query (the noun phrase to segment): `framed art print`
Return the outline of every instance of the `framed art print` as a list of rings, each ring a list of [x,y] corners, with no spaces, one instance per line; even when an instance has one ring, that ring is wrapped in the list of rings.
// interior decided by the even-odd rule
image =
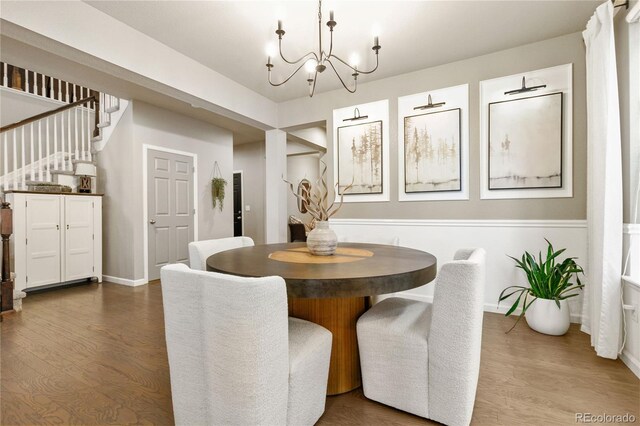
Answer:
[[[461,108],[452,109],[409,116],[404,118],[404,193],[448,191],[460,191],[462,187],[461,160]]]
[[[362,104],[354,105],[333,110],[332,129],[332,142],[328,153],[332,156],[333,168],[333,184],[338,189],[335,193],[335,201],[339,202],[342,198],[345,203],[374,202],[386,202],[390,200],[389,157],[389,100],[381,100]],[[343,197],[339,196],[347,188]]]
[[[383,144],[382,135],[382,121],[375,121],[366,123],[356,124],[338,127],[338,138],[337,147],[339,192],[351,185],[348,194],[382,194],[383,155],[382,148]]]
[[[489,189],[562,188],[562,93],[551,93],[543,95],[489,103],[489,132],[488,155],[489,162],[488,175]]]
[[[479,86],[480,94],[480,199],[524,199],[567,198],[573,196],[573,104],[572,63],[481,81]]]
[[[469,200],[469,87],[467,83],[462,85],[440,88],[404,96],[398,98],[398,198],[400,202]]]

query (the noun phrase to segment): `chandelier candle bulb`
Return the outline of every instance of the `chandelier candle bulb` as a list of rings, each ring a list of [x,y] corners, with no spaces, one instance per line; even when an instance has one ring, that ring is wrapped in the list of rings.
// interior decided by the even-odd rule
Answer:
[[[282,29],[282,21],[280,20],[278,20],[278,30],[281,31]]]
[[[376,36],[374,38],[374,46],[378,46],[379,44],[379,38],[380,37]]]
[[[330,12],[330,21],[334,21],[334,12],[332,9]]]

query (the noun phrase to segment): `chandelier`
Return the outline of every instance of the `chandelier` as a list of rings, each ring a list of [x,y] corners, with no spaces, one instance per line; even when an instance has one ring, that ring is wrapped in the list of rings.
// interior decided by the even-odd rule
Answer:
[[[381,47],[379,44],[379,38],[376,34],[372,50],[375,52],[376,64],[374,68],[367,71],[359,70],[356,64],[350,64],[333,53],[333,31],[337,24],[334,18],[334,12],[330,10],[330,19],[325,23],[329,27],[330,35],[330,41],[328,53],[323,50],[322,45],[322,0],[320,0],[318,10],[318,48],[317,52],[311,51],[296,60],[288,60],[284,55],[282,49],[282,40],[285,33],[280,19],[278,22],[278,28],[275,32],[278,36],[278,44],[279,56],[285,63],[298,66],[289,76],[279,83],[273,83],[271,76],[271,72],[274,66],[269,55],[266,66],[268,70],[268,81],[273,86],[280,86],[286,83],[304,67],[308,74],[309,96],[312,97],[315,91],[318,74],[324,72],[328,66],[333,70],[344,88],[352,94],[357,90],[358,75],[363,74],[370,74],[377,70],[378,66],[378,54]],[[349,88],[334,65],[334,60],[341,63],[350,69],[353,80],[353,88]]]

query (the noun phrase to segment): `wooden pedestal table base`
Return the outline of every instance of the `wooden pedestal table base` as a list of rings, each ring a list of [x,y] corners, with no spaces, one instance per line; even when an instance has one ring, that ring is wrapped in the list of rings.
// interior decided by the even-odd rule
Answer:
[[[356,323],[358,319],[365,311],[365,298],[360,297],[356,298],[333,298],[311,299],[289,298],[289,316],[311,321],[324,327],[333,334],[333,340],[327,390],[327,395],[335,395],[345,393],[361,386],[361,378],[358,345],[357,344]]]

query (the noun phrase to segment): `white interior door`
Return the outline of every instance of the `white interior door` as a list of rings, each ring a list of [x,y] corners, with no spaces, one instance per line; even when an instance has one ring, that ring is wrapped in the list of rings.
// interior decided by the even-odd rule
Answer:
[[[26,274],[26,288],[62,282],[60,252],[61,254],[61,198],[57,195],[29,195],[26,199]]]
[[[65,237],[64,242],[65,248],[65,269],[64,271],[65,281],[88,278],[94,276],[93,236],[94,203],[92,197],[82,196],[64,196],[65,210]]]
[[[148,274],[149,280],[160,279],[160,267],[172,263],[184,263],[188,265],[188,243],[194,240],[193,157],[150,149],[147,154],[148,216],[149,226],[148,241]]]

